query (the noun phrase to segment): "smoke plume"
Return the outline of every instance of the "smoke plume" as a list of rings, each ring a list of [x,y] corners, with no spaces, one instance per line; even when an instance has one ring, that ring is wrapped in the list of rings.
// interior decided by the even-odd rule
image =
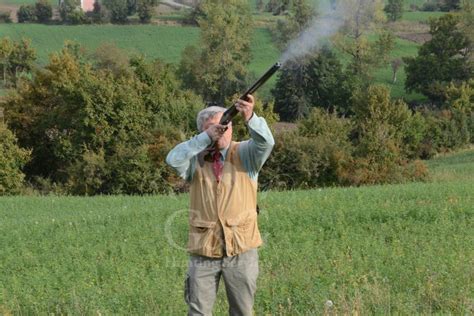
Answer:
[[[320,5],[318,10],[319,16],[312,21],[309,26],[304,30],[294,39],[290,42],[287,48],[282,55],[280,61],[283,65],[290,60],[302,57],[309,53],[316,51],[320,49],[325,39],[335,34],[343,24],[343,18],[340,13],[340,10],[336,10],[327,6]]]

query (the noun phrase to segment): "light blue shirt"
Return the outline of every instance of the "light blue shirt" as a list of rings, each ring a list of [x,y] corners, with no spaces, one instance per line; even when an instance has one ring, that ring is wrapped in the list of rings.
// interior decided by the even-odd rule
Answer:
[[[256,116],[255,112],[247,124],[252,139],[241,142],[239,148],[239,155],[244,167],[247,171],[250,178],[257,181],[258,177],[258,173],[270,154],[275,143],[271,132],[264,118]],[[179,144],[168,153],[166,160],[167,164],[174,168],[182,178],[190,182],[195,171],[197,160],[197,155],[208,147],[212,141],[205,131],[184,142]],[[225,160],[227,153],[229,147],[221,150],[222,155],[221,159]]]

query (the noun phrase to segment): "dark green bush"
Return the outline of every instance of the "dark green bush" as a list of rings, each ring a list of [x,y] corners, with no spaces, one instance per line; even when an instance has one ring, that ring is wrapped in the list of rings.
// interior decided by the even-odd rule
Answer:
[[[348,119],[338,118],[336,114],[331,114],[320,109],[314,109],[306,119],[300,122],[296,131],[277,134],[275,147],[259,178],[262,188],[274,188],[281,189],[304,188],[338,185],[344,184],[338,174],[344,170],[346,162],[350,161],[352,149],[349,139],[349,133],[351,129],[351,123]]]
[[[17,12],[17,18],[19,23],[30,22],[35,21],[36,19],[35,10],[35,6],[33,5],[21,5],[18,11]]]
[[[424,110],[423,114],[425,117],[427,125],[427,130],[423,142],[423,158],[429,158],[440,152],[445,152],[461,148],[470,143],[471,139],[470,127],[472,130],[472,113],[469,115],[457,110]]]
[[[0,11],[0,23],[12,23],[11,14],[11,12],[9,11]]]
[[[51,3],[47,0],[38,0],[35,4],[35,12],[36,20],[41,23],[47,23],[51,20],[53,12]]]
[[[422,5],[421,10],[422,11],[429,11],[427,12],[439,11],[440,7],[438,3],[437,2],[433,2],[429,1],[431,2],[426,2]]]

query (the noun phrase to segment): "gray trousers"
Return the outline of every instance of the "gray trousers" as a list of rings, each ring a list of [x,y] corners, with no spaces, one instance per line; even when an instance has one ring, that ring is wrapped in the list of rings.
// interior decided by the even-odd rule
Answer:
[[[229,305],[229,315],[253,315],[254,296],[256,291],[256,283],[258,275],[258,254],[257,249],[251,249],[236,256],[220,258],[211,258],[200,256],[191,255],[185,282],[185,300],[189,307],[188,315],[212,315],[212,310],[216,297],[221,276],[223,277],[224,282]]]

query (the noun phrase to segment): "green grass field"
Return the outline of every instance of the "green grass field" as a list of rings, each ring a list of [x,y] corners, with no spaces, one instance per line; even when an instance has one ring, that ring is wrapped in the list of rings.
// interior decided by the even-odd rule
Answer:
[[[404,12],[403,15],[402,20],[410,21],[414,22],[416,21],[421,22],[425,22],[429,20],[431,18],[438,18],[443,15],[447,13],[443,12]]]
[[[260,250],[260,272],[255,307],[256,315],[283,314],[287,315],[310,314],[463,314],[474,313],[474,194],[474,149],[433,159],[428,163],[432,173],[432,182],[352,188],[336,188],[316,190],[260,193],[259,203],[263,209],[259,221],[265,244]],[[188,257],[183,248],[186,239],[188,195],[138,197],[115,196],[87,197],[2,197],[0,203],[0,314],[185,314],[186,308],[183,298],[183,283]],[[216,315],[226,315],[225,292],[221,284],[215,310]],[[324,303],[331,299],[335,305],[328,310]]]
[[[32,39],[32,46],[38,51],[39,63],[43,64],[47,62],[49,53],[62,49],[65,40],[77,41],[91,52],[103,42],[112,42],[129,53],[140,53],[152,59],[159,58],[170,63],[177,63],[181,58],[181,52],[188,45],[196,44],[199,37],[199,29],[192,27],[144,25],[129,25],[125,26],[109,25],[50,26],[35,24],[0,24],[0,34],[16,39],[27,38]],[[279,53],[272,43],[270,34],[267,29],[256,29],[253,37],[252,48],[253,59],[249,67],[251,71],[259,73],[264,71],[278,59]]]

